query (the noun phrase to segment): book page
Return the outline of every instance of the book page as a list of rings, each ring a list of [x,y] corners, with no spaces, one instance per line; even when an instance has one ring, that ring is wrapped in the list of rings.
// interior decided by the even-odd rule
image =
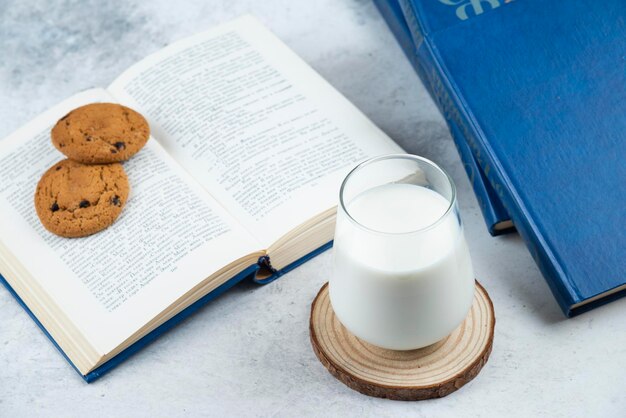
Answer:
[[[149,321],[192,287],[229,263],[260,248],[259,244],[211,197],[173,161],[154,139],[150,139],[146,147],[124,164],[131,188],[130,197],[118,220],[110,228],[88,237],[68,239],[56,236],[43,228],[36,214],[33,198],[37,183],[44,172],[54,163],[64,158],[50,143],[50,129],[57,120],[72,109],[85,103],[113,100],[104,90],[91,90],[75,96],[52,109],[0,143],[0,240],[101,354],[107,353]]]
[[[360,112],[254,18],[244,17],[213,30],[173,44],[133,66],[108,88],[120,101],[138,109],[148,117],[162,146],[250,231],[267,247],[291,229],[337,204],[340,183],[350,169],[362,160],[377,155],[403,151]]]

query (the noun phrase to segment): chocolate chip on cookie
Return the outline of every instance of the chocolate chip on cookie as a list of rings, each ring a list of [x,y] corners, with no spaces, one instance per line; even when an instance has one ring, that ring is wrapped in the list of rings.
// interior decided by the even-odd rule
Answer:
[[[108,103],[93,103],[78,108],[72,111],[58,121],[51,131],[52,142],[56,148],[70,159],[87,164],[99,164],[117,162],[127,160],[141,149],[148,140],[150,132],[149,126],[144,117],[132,109],[118,104]]]
[[[129,185],[127,177],[122,165],[118,163],[102,165],[87,165],[67,159],[57,163],[45,172],[37,186],[35,196],[35,207],[38,215],[44,227],[52,233],[65,237],[81,237],[93,234],[110,226],[119,216],[127,200],[129,193]]]

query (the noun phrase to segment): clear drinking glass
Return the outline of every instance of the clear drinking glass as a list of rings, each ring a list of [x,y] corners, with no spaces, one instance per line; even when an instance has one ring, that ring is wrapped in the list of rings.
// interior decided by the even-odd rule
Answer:
[[[329,286],[331,303],[339,320],[354,335],[374,345],[394,350],[406,350],[425,347],[446,337],[464,320],[472,304],[474,292],[474,276],[456,200],[456,190],[451,178],[436,164],[424,158],[406,154],[393,154],[374,158],[360,164],[349,173],[341,186],[334,244],[334,270]]]

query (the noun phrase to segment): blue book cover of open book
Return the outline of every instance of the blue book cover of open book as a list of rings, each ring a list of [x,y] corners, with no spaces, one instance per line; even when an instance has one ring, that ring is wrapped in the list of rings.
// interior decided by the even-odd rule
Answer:
[[[552,1],[530,0],[398,0],[423,70],[421,75],[431,90],[448,122],[461,132],[473,156],[523,238],[565,314],[572,316],[626,294],[626,166],[622,157],[626,154],[626,3],[621,0],[596,1],[586,0]]]
[[[2,282],[80,375],[88,382],[95,380],[209,301],[244,279],[266,284],[331,246],[340,183],[350,169],[366,157],[401,152],[399,147],[253,17],[243,17],[207,32],[176,42],[135,64],[104,89],[89,89],[58,104],[0,142],[0,273]],[[141,112],[149,122],[152,134],[146,146],[123,165],[130,183],[131,194],[117,222],[97,234],[81,238],[62,238],[47,231],[38,219],[32,198],[41,175],[64,156],[51,145],[50,128],[72,109],[93,102],[120,102]]]

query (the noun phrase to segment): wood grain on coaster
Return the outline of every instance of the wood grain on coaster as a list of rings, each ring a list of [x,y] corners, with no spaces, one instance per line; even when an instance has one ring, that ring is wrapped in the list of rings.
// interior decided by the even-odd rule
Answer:
[[[327,282],[321,289],[312,304],[310,322],[310,337],[314,352],[323,365],[338,379],[349,387],[366,395],[397,400],[420,400],[443,397],[457,390],[477,376],[489,357],[492,347],[495,323],[495,316],[492,302],[484,288],[476,281],[474,301],[466,319],[455,331],[443,340],[433,345],[421,349],[405,351],[397,351],[380,348],[367,343],[350,334],[334,314],[330,302]]]

